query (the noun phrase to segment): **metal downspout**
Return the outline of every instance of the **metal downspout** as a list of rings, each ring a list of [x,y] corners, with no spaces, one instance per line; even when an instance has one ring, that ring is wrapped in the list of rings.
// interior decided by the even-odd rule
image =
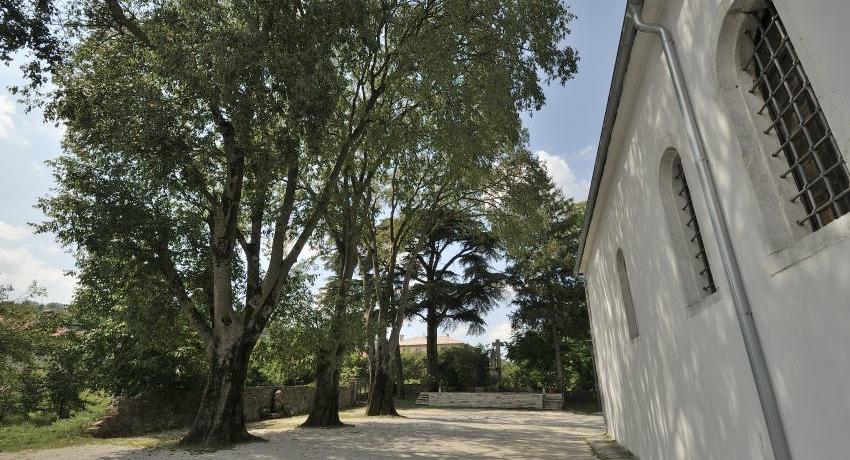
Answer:
[[[645,23],[638,8],[630,1],[629,14],[637,30],[659,36],[675,91],[678,104],[684,119],[689,142],[709,216],[737,315],[754,381],[767,428],[775,460],[791,460],[792,458],[778,403],[755,322],[753,316],[725,216],[721,205],[714,178],[706,155],[703,137],[696,119],[691,100],[671,33],[662,25]]]

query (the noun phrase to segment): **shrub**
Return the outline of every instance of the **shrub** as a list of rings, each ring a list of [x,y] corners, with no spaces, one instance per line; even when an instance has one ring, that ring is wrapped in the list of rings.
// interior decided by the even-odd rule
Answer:
[[[472,347],[461,346],[448,348],[440,351],[439,360],[439,366],[440,380],[444,387],[455,390],[471,390],[475,387],[485,386],[489,385],[489,361],[488,354],[482,346]]]

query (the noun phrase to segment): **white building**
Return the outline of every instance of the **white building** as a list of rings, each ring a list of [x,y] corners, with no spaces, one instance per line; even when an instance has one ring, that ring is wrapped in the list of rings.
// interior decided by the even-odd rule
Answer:
[[[850,459],[850,238],[850,176],[842,160],[850,157],[850,0],[648,0],[634,4],[646,21],[667,26],[675,40],[711,171],[760,342],[791,459]],[[590,193],[579,267],[586,277],[600,389],[609,433],[642,459],[774,459],[772,439],[743,336],[729,278],[702,185],[659,37],[636,30],[629,18],[625,20]]]
[[[399,342],[400,352],[417,353],[427,354],[427,337],[423,336],[414,337],[405,339],[403,335]],[[436,342],[438,352],[445,349],[450,348],[464,346],[470,346],[464,342],[451,337],[448,335],[438,335]]]

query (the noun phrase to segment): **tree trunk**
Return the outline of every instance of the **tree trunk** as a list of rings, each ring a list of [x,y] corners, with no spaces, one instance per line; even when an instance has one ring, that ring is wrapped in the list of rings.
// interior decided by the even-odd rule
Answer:
[[[407,262],[397,310],[391,328],[389,340],[379,332],[378,337],[379,349],[375,383],[370,389],[369,407],[366,415],[398,415],[395,409],[393,399],[394,393],[392,383],[392,376],[397,374],[401,368],[399,346],[400,331],[404,321],[413,269],[416,259],[411,257]],[[416,255],[421,249],[421,245],[410,252]]]
[[[240,340],[230,346],[219,339],[211,345],[209,374],[198,411],[189,432],[180,441],[180,445],[205,446],[221,446],[260,439],[249,434],[245,427],[243,411],[243,391],[249,359],[254,343]]]
[[[346,306],[344,299],[337,299],[327,344],[321,347],[317,355],[316,372],[315,376],[316,388],[309,416],[301,427],[335,427],[346,426],[339,420],[339,381],[340,375],[339,366],[343,359],[346,348],[341,337],[344,333],[342,324]]]
[[[427,387],[428,391],[433,392],[439,391],[439,363],[437,342],[438,336],[438,325],[435,317],[436,313],[433,306],[429,305],[426,322],[427,322],[426,356],[427,364]]]
[[[339,420],[339,383],[340,373],[339,368],[349,344],[349,334],[344,323],[349,301],[349,285],[352,280],[357,260],[356,248],[359,241],[360,225],[357,221],[358,201],[351,203],[346,202],[343,214],[345,219],[341,229],[337,230],[331,229],[340,261],[336,271],[337,277],[336,293],[333,305],[334,309],[326,345],[320,347],[317,357],[316,380],[316,388],[310,414],[301,427],[333,427],[346,426]]]
[[[567,405],[567,401],[566,386],[560,346],[560,339],[556,328],[554,326],[552,331],[553,339],[553,349],[555,361],[555,370],[558,382],[559,390],[561,392],[562,398],[561,409],[566,411]]]
[[[366,415],[371,416],[385,415],[398,416],[394,404],[392,386],[392,381],[387,364],[389,362],[386,337],[377,336],[376,356],[373,377],[370,382],[367,408]]]
[[[401,360],[400,347],[395,347],[395,361],[396,365],[394,367],[396,386],[396,390],[395,394],[397,398],[402,399],[405,397],[403,369]]]
[[[301,426],[306,427],[335,427],[346,426],[339,420],[339,363],[342,347],[334,340],[335,349],[322,350],[317,357],[316,388],[310,413],[307,419]]]

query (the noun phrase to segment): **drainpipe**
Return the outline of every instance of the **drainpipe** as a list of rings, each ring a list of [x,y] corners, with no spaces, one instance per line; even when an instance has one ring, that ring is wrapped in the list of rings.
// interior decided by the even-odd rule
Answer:
[[[706,205],[732,298],[761,407],[765,420],[775,460],[791,460],[792,458],[772,380],[769,373],[761,343],[739,266],[708,159],[702,134],[697,123],[691,100],[671,33],[662,25],[645,23],[638,8],[630,1],[629,6],[629,15],[638,31],[654,34],[660,38],[669,72],[671,76],[678,104],[683,116],[688,138]]]

